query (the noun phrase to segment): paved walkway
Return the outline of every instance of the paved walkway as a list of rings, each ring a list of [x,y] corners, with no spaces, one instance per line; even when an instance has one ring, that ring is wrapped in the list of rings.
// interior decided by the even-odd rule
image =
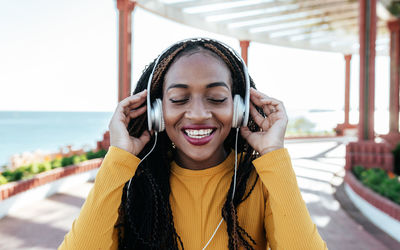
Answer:
[[[358,223],[350,217],[335,198],[335,192],[340,189],[343,179],[345,162],[344,157],[346,140],[340,139],[319,140],[290,140],[285,143],[290,152],[300,188],[313,220],[319,228],[319,232],[328,245],[329,249],[338,250],[375,250],[400,249],[399,244],[386,235],[381,233],[379,238],[375,233],[371,234],[370,225],[366,226]],[[84,201],[93,183],[85,183],[66,192],[57,194],[49,198],[21,209],[0,220],[0,249],[32,249],[37,250],[54,249],[59,245],[70,228],[74,219],[79,213],[80,208]]]

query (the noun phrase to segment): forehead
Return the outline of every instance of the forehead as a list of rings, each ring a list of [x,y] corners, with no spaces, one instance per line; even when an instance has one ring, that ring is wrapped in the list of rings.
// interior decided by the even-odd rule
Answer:
[[[228,67],[224,61],[218,56],[214,53],[204,49],[200,49],[202,50],[191,51],[182,55],[175,59],[169,68],[166,74],[164,81],[164,87],[172,82],[177,82],[188,84],[188,83],[197,82],[197,83],[201,82],[210,83],[209,81],[224,81],[231,86],[231,73]]]

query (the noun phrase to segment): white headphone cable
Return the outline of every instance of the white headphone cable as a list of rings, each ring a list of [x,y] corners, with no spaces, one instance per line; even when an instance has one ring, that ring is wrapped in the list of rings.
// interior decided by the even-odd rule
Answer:
[[[235,165],[234,174],[233,187],[232,202],[234,197],[234,196],[236,188],[236,184],[237,166],[237,150],[238,138],[239,128],[236,128],[235,148]],[[223,218],[222,218],[214,232],[211,237],[206,244],[202,249],[203,250],[205,250],[208,246],[212,240],[219,228],[223,221]]]
[[[138,165],[139,166],[141,162],[143,162],[154,149],[156,145],[157,141],[157,137],[158,133],[156,131],[155,134],[155,140],[153,146],[149,152],[142,158],[144,159],[141,159]],[[133,177],[129,180],[129,181],[127,189],[127,198],[128,200],[129,189],[131,182],[131,181]]]

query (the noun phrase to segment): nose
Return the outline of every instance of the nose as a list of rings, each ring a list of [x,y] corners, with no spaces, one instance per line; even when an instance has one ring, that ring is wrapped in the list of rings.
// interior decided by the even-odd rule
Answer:
[[[186,110],[185,114],[185,118],[189,119],[196,122],[200,122],[211,118],[212,116],[212,114],[208,107],[205,105],[201,99],[202,98],[197,98],[193,100],[192,99],[191,105],[188,106],[188,110]]]

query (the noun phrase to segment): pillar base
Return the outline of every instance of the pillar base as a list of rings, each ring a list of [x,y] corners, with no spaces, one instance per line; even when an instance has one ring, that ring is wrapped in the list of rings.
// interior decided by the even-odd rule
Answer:
[[[337,124],[336,128],[334,129],[335,131],[337,136],[343,136],[348,135],[353,136],[357,136],[358,125],[354,124],[344,123],[340,124]]]
[[[363,141],[351,142],[347,144],[346,149],[346,163],[345,168],[347,171],[351,171],[352,167],[360,165],[366,168],[374,168],[378,167],[387,171],[393,171],[394,163],[394,158],[390,146],[387,142],[383,142],[379,143],[370,140],[368,141]]]

